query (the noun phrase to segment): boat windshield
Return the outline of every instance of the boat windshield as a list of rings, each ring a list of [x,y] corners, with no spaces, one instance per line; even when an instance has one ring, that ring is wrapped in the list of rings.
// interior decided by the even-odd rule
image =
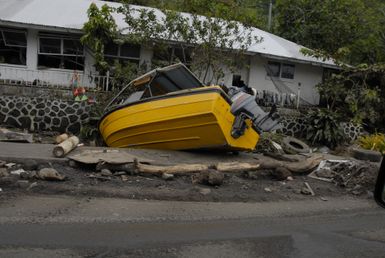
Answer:
[[[158,96],[167,94],[172,92],[194,88],[203,87],[203,83],[185,66],[180,63],[159,69],[156,69],[141,76],[131,82],[118,93],[106,107],[106,111],[116,107],[129,104],[140,100]]]

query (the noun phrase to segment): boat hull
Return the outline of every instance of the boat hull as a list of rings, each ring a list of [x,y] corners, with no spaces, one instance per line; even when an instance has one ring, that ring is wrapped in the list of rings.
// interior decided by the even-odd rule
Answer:
[[[246,121],[249,125],[242,136],[236,139],[231,136],[231,129],[235,118],[230,111],[230,104],[219,87],[204,87],[170,94],[134,103],[121,107],[106,114],[100,121],[99,128],[101,134],[106,144],[111,147],[121,147],[144,148],[177,150],[198,149],[253,150],[258,142],[259,137],[258,133],[250,126],[250,121]]]

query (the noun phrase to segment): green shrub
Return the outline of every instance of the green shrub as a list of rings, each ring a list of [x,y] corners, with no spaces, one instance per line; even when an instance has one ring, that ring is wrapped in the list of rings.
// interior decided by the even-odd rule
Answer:
[[[340,124],[341,121],[336,113],[327,109],[319,109],[310,111],[306,117],[307,127],[307,132],[306,139],[312,142],[312,144],[322,144],[327,146],[333,149],[340,144],[344,142],[345,138],[344,135],[343,130]]]

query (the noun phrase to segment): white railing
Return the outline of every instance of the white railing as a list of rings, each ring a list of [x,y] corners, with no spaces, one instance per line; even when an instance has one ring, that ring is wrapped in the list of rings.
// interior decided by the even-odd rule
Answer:
[[[23,67],[0,65],[0,83],[11,85],[16,85],[36,87],[47,87],[70,88],[77,86],[81,86],[87,88],[104,91],[112,90],[114,87],[113,83],[114,79],[107,74],[105,77],[97,74],[84,74],[84,72],[70,71],[66,71],[57,69],[35,70],[30,70]]]

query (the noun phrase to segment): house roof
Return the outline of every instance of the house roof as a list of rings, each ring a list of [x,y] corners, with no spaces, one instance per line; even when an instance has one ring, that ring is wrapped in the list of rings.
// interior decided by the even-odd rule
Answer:
[[[46,27],[59,29],[67,31],[80,31],[84,23],[88,20],[87,11],[91,3],[95,3],[100,8],[103,4],[107,4],[113,7],[119,7],[119,3],[108,2],[93,0],[0,0],[0,25],[16,26],[25,25],[41,27]],[[279,59],[307,63],[320,66],[336,68],[337,67],[332,60],[323,60],[303,55],[300,50],[305,47],[265,31],[256,28],[252,28],[252,35],[264,38],[261,42],[251,45],[248,49],[249,54],[259,54],[274,59]],[[122,29],[127,26],[121,14],[113,14],[114,18],[119,28]],[[158,17],[162,17],[164,15],[160,10],[147,7],[136,7],[141,8],[146,8],[153,9]]]

